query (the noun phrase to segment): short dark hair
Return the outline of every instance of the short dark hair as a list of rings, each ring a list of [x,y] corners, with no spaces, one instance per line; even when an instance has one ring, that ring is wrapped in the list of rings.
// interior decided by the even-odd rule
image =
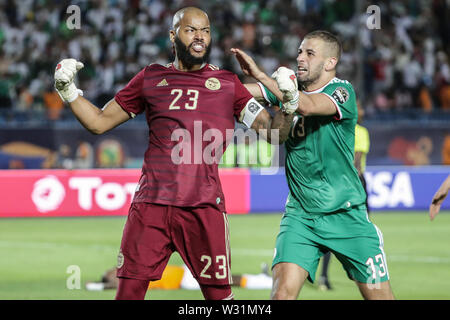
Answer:
[[[308,33],[304,38],[304,39],[311,38],[318,38],[322,40],[331,46],[332,51],[336,54],[336,57],[339,61],[341,56],[342,50],[342,45],[340,41],[337,36],[330,32],[325,30],[318,30]]]

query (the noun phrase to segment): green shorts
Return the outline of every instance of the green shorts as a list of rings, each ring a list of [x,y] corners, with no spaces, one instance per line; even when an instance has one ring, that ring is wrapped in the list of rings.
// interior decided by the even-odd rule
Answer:
[[[297,207],[287,206],[280,225],[280,231],[277,237],[274,257],[272,267],[281,262],[288,262],[297,264],[309,273],[308,279],[313,283],[320,258],[328,251],[332,252],[342,264],[350,279],[363,283],[379,283],[389,280],[389,275],[383,245],[382,233],[368,218],[366,206],[353,207],[350,211],[343,211],[336,213],[310,215]]]

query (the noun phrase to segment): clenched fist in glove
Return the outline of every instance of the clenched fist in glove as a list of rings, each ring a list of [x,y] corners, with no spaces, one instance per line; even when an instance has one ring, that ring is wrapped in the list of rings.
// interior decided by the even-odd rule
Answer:
[[[73,102],[79,95],[83,96],[83,91],[76,87],[73,81],[75,76],[78,71],[84,67],[83,63],[78,61],[74,59],[64,59],[58,63],[56,67],[54,76],[55,82],[55,88],[62,99],[63,100],[69,102]]]
[[[272,74],[272,78],[276,80],[279,89],[283,94],[283,100],[288,102],[283,102],[284,111],[288,114],[292,114],[297,110],[299,97],[298,86],[297,79],[294,71],[288,68],[284,67],[280,67]]]

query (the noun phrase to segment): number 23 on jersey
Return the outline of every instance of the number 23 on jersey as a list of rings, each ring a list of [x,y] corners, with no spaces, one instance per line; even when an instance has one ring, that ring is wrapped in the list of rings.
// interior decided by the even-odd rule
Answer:
[[[169,110],[179,110],[183,107],[187,110],[193,110],[197,109],[198,99],[199,95],[199,91],[194,89],[188,89],[185,91],[182,89],[172,89],[171,93],[174,97],[170,105],[169,106]],[[184,106],[181,106],[179,102],[180,98],[184,95],[188,95],[189,101],[184,104]]]

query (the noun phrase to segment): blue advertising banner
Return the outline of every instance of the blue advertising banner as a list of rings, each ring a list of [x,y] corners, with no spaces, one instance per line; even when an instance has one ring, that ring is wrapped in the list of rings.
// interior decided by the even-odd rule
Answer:
[[[432,198],[435,193],[441,184],[450,173],[450,166],[426,166],[422,167],[400,166],[368,166],[365,175],[367,183],[368,199],[369,205],[372,211],[405,210],[428,210]],[[283,167],[276,175],[260,175],[257,171],[251,172],[250,189],[251,199],[250,204],[250,212],[260,213],[269,212],[283,212],[288,193],[288,189]],[[444,202],[442,206],[442,210],[450,210],[450,195]]]
[[[366,178],[369,197],[368,201],[371,209],[376,210],[427,210],[433,196],[441,184],[450,173],[450,166],[427,166],[425,167],[371,167],[366,170]],[[450,200],[448,197],[442,205],[442,209],[450,209]]]
[[[251,170],[250,179],[250,213],[256,212],[260,213],[279,212],[284,211],[284,207],[289,191],[286,180],[284,167],[280,167],[277,174],[267,175],[262,175],[259,170]]]

